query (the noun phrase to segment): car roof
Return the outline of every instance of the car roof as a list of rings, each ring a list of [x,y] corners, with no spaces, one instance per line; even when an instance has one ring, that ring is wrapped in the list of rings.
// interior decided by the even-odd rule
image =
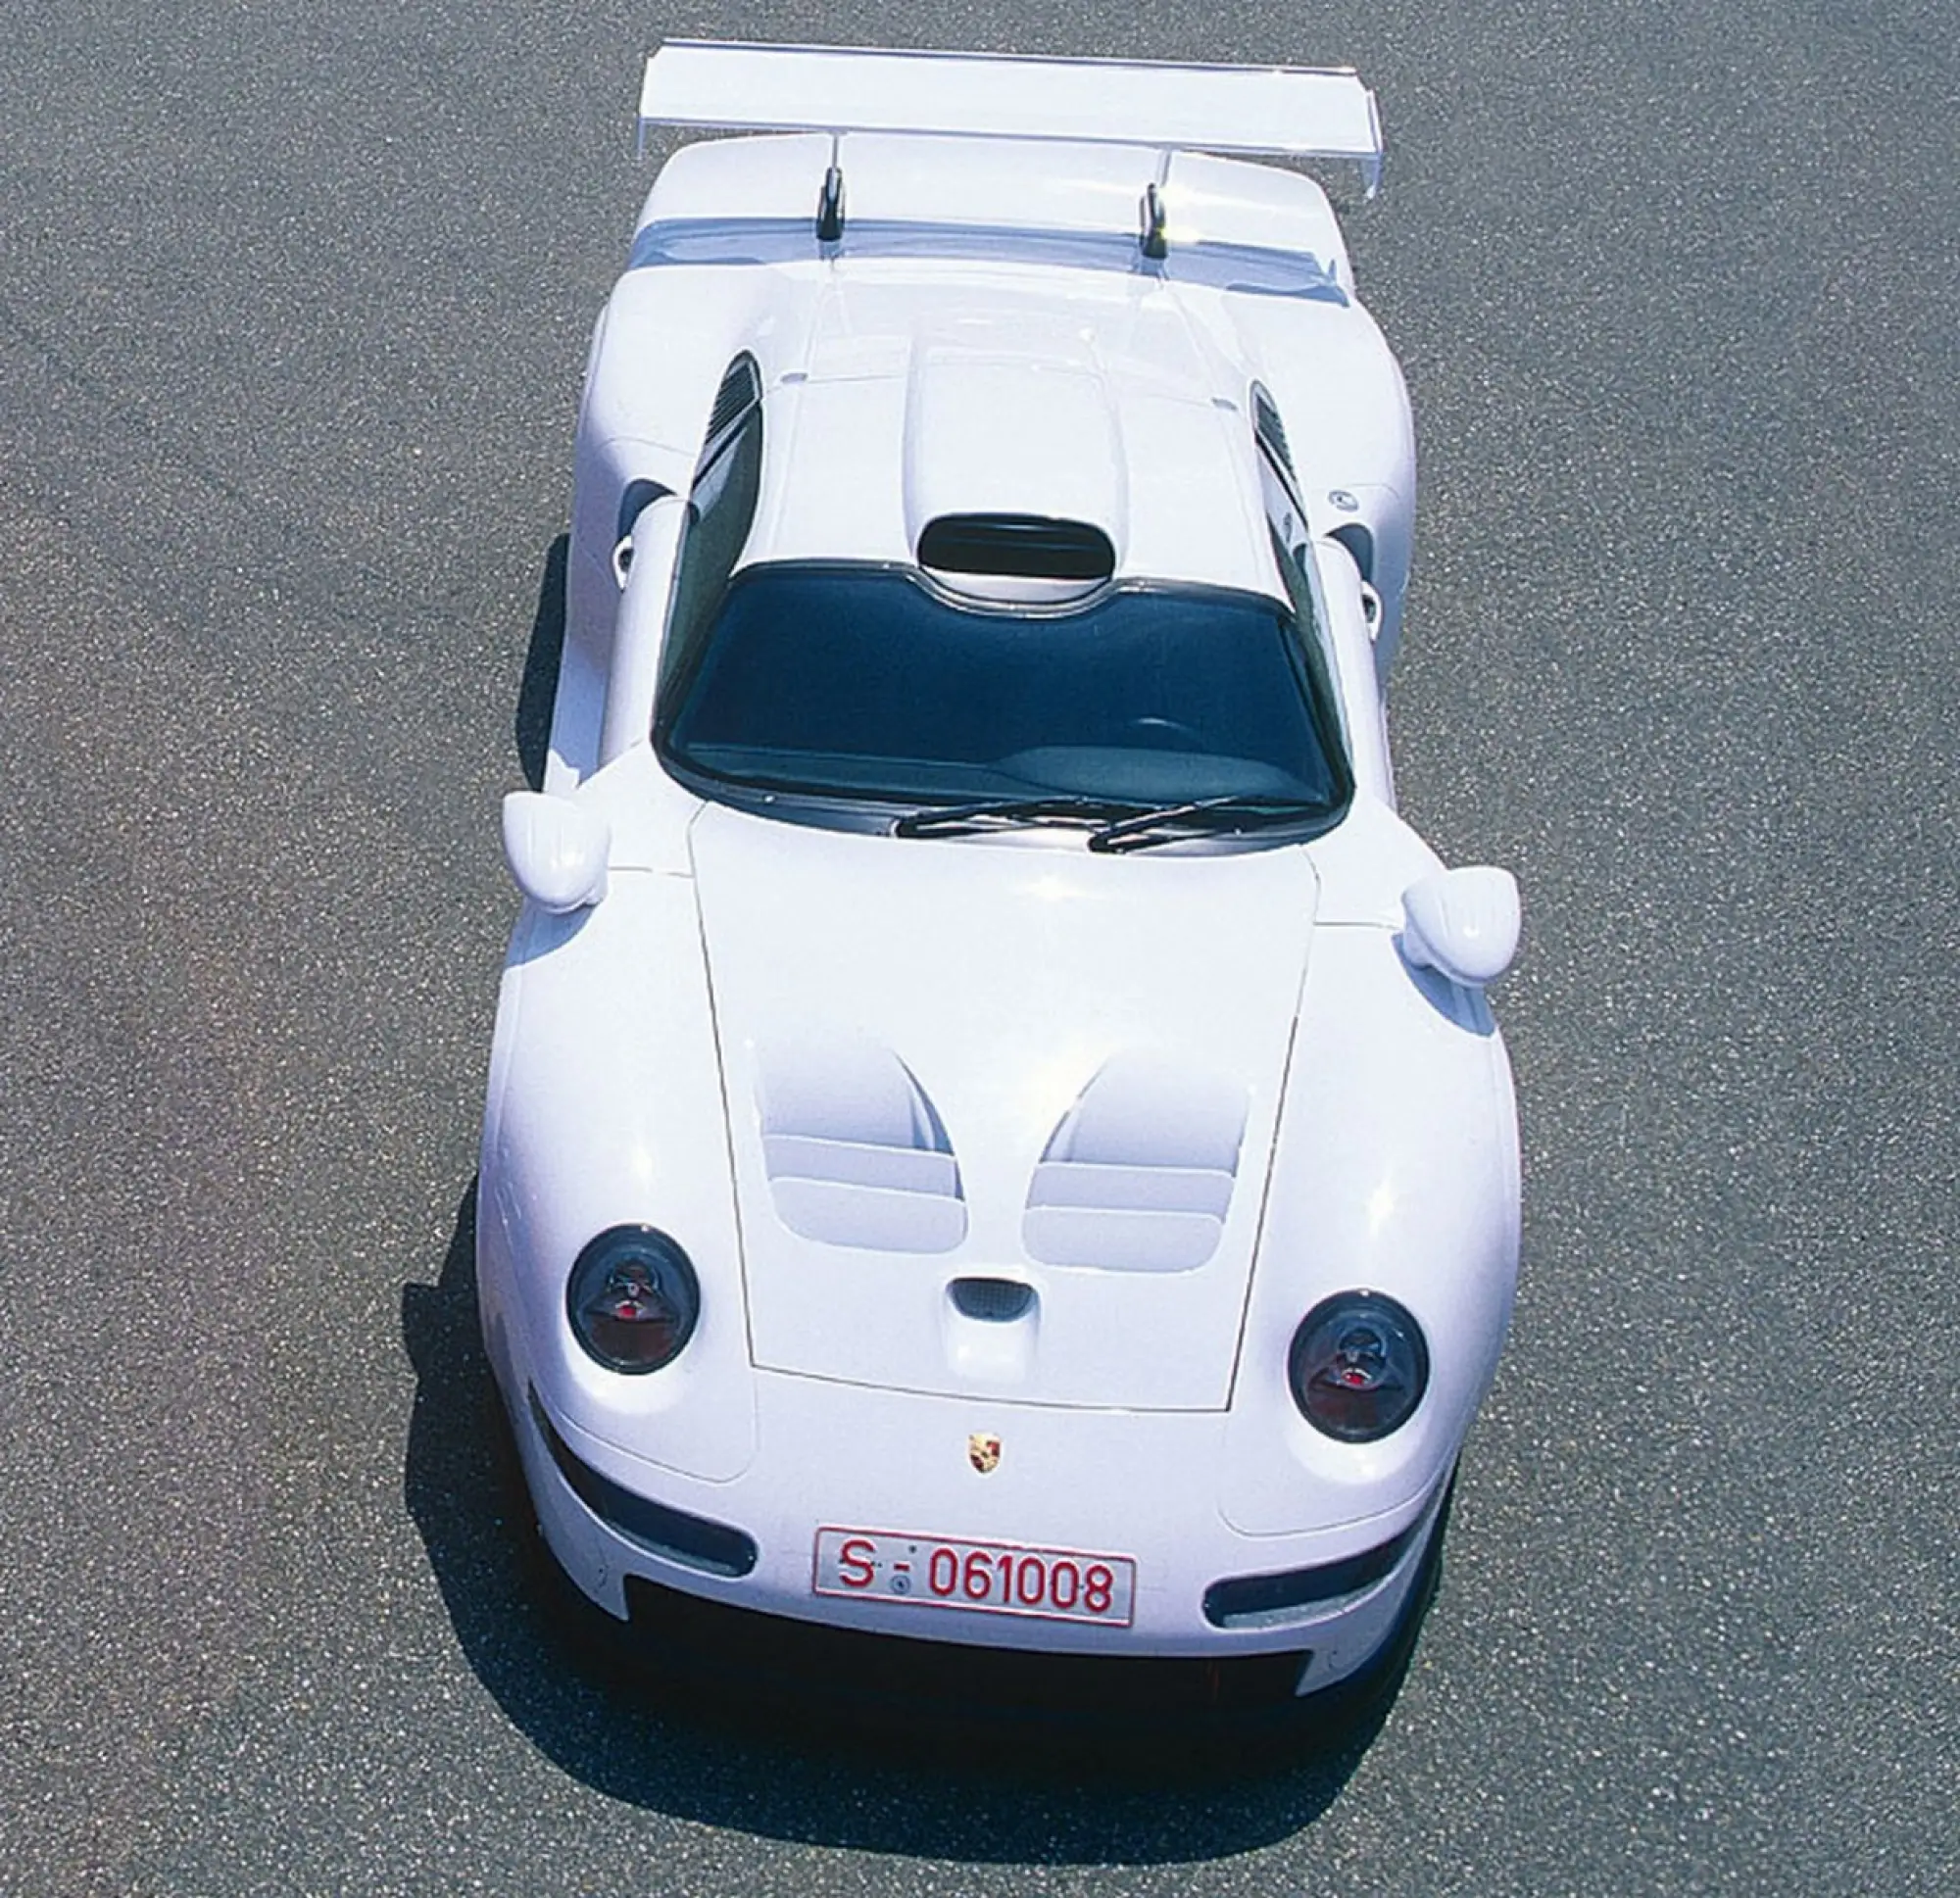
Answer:
[[[754,357],[764,414],[761,501],[743,560],[915,560],[921,529],[937,516],[1000,513],[1085,523],[1108,537],[1117,576],[1278,592],[1254,445],[1254,351],[1239,315],[1249,289],[1269,312],[1283,299],[1299,341],[1339,362],[1342,342],[1373,327],[1351,302],[1352,273],[1325,194],[1298,174],[1183,152],[866,135],[730,138],[683,147],[664,167],[643,209],[629,268],[610,303],[588,386],[586,422],[595,436],[634,444],[617,458],[670,488],[684,486],[725,372],[740,354]],[[1174,216],[1167,263],[1139,259],[1138,180],[1160,174]],[[810,182],[841,158],[847,215],[840,244],[816,240]]]
[[[744,561],[830,559],[913,561],[926,523],[948,515],[1007,514],[1085,522],[1109,537],[1117,575],[1271,590],[1273,578],[1244,389],[1228,395],[1173,293],[1148,279],[1076,271],[993,269],[983,266],[881,260],[834,268],[810,315],[802,362],[764,384],[762,502]]]

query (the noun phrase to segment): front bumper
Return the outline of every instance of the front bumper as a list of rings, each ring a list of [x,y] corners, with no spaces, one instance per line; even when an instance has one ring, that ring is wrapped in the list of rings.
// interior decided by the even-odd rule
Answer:
[[[1225,1419],[1213,1414],[1096,1413],[1003,1407],[762,1373],[758,1379],[760,1457],[738,1480],[704,1484],[615,1448],[554,1413],[531,1386],[509,1408],[540,1525],[554,1555],[582,1593],[621,1621],[664,1591],[736,1610],[901,1641],[909,1648],[1007,1650],[1105,1659],[1240,1663],[1266,1687],[1283,1674],[1294,1696],[1333,1687],[1376,1662],[1403,1623],[1444,1503],[1448,1470],[1403,1507],[1327,1532],[1256,1538],[1235,1531],[1214,1506],[1180,1504],[1214,1487]],[[846,1600],[812,1591],[812,1551],[818,1528],[842,1526],[1127,1555],[1138,1565],[1133,1622],[1127,1628],[1030,1620],[885,1599]],[[983,1475],[966,1454],[969,1435],[999,1435],[1000,1464]]]
[[[623,1630],[592,1611],[605,1635],[601,1665],[623,1662],[655,1686],[692,1688],[698,1703],[790,1719],[819,1709],[825,1729],[903,1727],[914,1740],[945,1731],[1012,1730],[1016,1757],[1044,1730],[1058,1739],[1093,1733],[1096,1747],[1087,1755],[1071,1744],[1063,1759],[1082,1765],[1145,1762],[1200,1764],[1181,1748],[1165,1752],[1165,1741],[1201,1737],[1251,1739],[1294,1732],[1304,1718],[1318,1730],[1332,1703],[1365,1702],[1376,1683],[1387,1684],[1405,1646],[1392,1636],[1378,1666],[1303,1699],[1298,1690],[1306,1654],[1284,1651],[1213,1658],[1067,1654],[983,1647],[823,1625],[725,1606],[628,1577],[624,1587],[631,1623]],[[1413,1615],[1405,1609],[1402,1625],[1413,1638]]]

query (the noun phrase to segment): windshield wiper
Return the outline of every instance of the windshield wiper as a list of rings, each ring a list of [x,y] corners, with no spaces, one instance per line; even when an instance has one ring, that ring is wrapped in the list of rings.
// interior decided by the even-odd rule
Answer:
[[[989,801],[959,805],[930,805],[898,818],[891,834],[906,837],[958,834],[963,831],[1045,823],[1108,826],[1113,821],[1151,815],[1138,803],[1080,795],[1062,794],[1041,797]]]
[[[1091,852],[1109,853],[1146,849],[1193,835],[1239,832],[1294,821],[1321,812],[1323,805],[1299,800],[1253,797],[1234,794],[1134,812],[1097,828],[1087,840]]]

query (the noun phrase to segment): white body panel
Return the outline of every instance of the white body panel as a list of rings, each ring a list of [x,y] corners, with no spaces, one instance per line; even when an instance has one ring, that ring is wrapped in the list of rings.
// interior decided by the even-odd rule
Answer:
[[[1519,1182],[1509,1070],[1484,997],[1419,965],[1468,911],[1395,809],[1381,693],[1407,572],[1414,468],[1407,402],[1392,354],[1363,310],[1326,197],[1305,178],[1187,152],[1054,141],[1056,105],[1003,143],[924,91],[912,103],[939,136],[763,137],[684,148],[662,172],[594,342],[576,450],[566,636],[545,790],[564,814],[514,803],[514,861],[533,887],[504,973],[484,1135],[478,1242],[484,1331],[548,1537],[575,1581],[615,1614],[628,1574],[783,1615],[975,1643],[1163,1654],[1312,1649],[1302,1690],[1358,1668],[1392,1628],[1505,1332],[1516,1266]],[[1096,524],[1113,549],[1116,587],[1177,582],[1283,598],[1273,541],[1301,549],[1354,787],[1345,817],[1311,841],[1094,854],[1072,829],[905,837],[704,801],[670,775],[647,739],[680,509],[725,368],[752,357],[764,416],[758,509],[739,560],[910,564],[927,520],[989,511]],[[1111,1553],[1136,1562],[1134,1622],[1121,1630],[844,1598],[812,1589],[814,1538],[829,1527]],[[1307,1424],[1288,1385],[1288,1345],[1309,1307],[1349,1289],[1397,1299],[1430,1339],[1428,1391],[1405,1426],[1375,1442],[1342,1442]],[[654,1225],[684,1246],[701,1286],[700,1326],[674,1362],[646,1377],[610,1372],[581,1349],[566,1319],[566,1271],[588,1240],[616,1223]],[[610,1521],[570,1486],[569,1469],[751,1538],[753,1570],[713,1575]],[[1211,1584],[1358,1558],[1410,1532],[1393,1566],[1351,1592],[1260,1622],[1206,1619]],[[841,240],[815,238],[816,189],[834,157],[849,194]],[[725,64],[669,62],[668,78],[712,118]],[[1135,256],[1138,194],[1159,182],[1167,257]],[[974,1318],[960,1302],[971,1280],[1028,1293],[1018,1317]],[[757,92],[745,122],[787,123],[785,101]],[[1136,122],[1143,93],[1111,98],[1105,128]],[[993,1435],[1000,1466],[983,1475],[969,1440]],[[858,95],[837,124],[886,124]]]

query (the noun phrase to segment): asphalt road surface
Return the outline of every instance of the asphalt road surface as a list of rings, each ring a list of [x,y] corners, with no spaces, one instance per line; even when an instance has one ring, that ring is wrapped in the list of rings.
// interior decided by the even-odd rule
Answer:
[[[1951,1892],[1960,1885],[1960,1289],[1954,1240],[1960,998],[1955,747],[1960,611],[1960,31],[1935,0],[1424,5],[694,7],[80,0],[9,9],[0,62],[0,712],[13,758],[0,822],[0,1890],[24,1893]],[[550,650],[549,583],[585,341],[649,175],[629,156],[637,63],[662,31],[1357,64],[1384,100],[1390,181],[1349,229],[1366,296],[1411,369],[1427,485],[1395,720],[1404,807],[1448,858],[1513,865],[1527,897],[1527,949],[1498,998],[1519,1077],[1528,1163],[1523,1290],[1508,1354],[1466,1459],[1443,1589],[1398,1700],[1365,1746],[1202,1789],[1010,1772],[1000,1748],[943,1765],[702,1724],[582,1664],[538,1594],[496,1451],[464,1238],[501,941],[515,907],[495,848],[496,800],[535,766]]]

